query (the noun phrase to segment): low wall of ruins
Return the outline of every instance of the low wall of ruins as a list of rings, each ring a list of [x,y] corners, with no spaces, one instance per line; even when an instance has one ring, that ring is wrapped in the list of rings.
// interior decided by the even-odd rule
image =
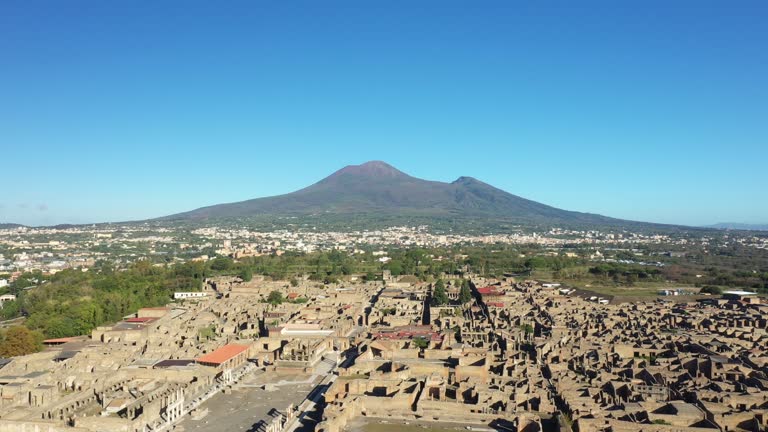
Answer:
[[[423,420],[430,420],[461,423],[486,423],[505,415],[504,413],[499,413],[489,409],[487,412],[472,412],[472,409],[480,410],[479,406],[463,404],[453,401],[445,401],[425,400],[423,396],[418,403],[418,413],[423,416]]]
[[[60,423],[40,421],[26,421],[4,420],[0,420],[0,432],[90,432],[90,430],[76,427],[70,427]]]

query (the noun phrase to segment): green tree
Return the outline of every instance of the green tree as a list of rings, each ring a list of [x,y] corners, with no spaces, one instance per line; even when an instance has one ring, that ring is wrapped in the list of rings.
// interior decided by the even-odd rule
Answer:
[[[0,319],[6,320],[18,317],[20,312],[19,302],[16,300],[11,300],[13,301],[8,301],[4,303],[0,309]]]
[[[39,332],[34,332],[23,326],[11,326],[4,334],[3,340],[0,343],[0,356],[7,357],[19,356],[33,353],[41,350],[42,336]]]
[[[469,283],[466,279],[463,279],[462,282],[459,294],[459,301],[462,305],[472,301],[472,295],[470,290]]]
[[[352,264],[348,262],[344,262],[341,266],[340,268],[343,275],[349,275],[353,273],[354,269],[353,265]]]
[[[211,261],[210,266],[211,269],[217,271],[225,271],[231,269],[233,265],[232,259],[225,257],[218,257]]]
[[[240,271],[239,276],[243,281],[248,282],[252,280],[253,276],[253,272],[250,267],[245,267]]]
[[[723,293],[722,288],[715,286],[708,285],[703,287],[700,291],[700,293],[704,294],[708,294],[719,295]]]
[[[283,295],[281,292],[277,291],[271,291],[268,296],[267,298],[267,302],[273,305],[277,305],[282,304],[284,300]]]
[[[392,276],[399,276],[404,273],[404,269],[402,264],[401,262],[396,260],[393,260],[388,263],[387,267],[390,271]]]
[[[435,306],[441,306],[447,304],[449,301],[447,294],[445,290],[445,285],[441,278],[435,283],[432,298],[432,304]]]
[[[546,268],[548,263],[546,259],[542,257],[532,257],[525,261],[525,267],[532,271],[539,269]]]
[[[429,340],[423,337],[416,337],[412,339],[413,344],[418,348],[423,349],[427,348],[429,345]]]

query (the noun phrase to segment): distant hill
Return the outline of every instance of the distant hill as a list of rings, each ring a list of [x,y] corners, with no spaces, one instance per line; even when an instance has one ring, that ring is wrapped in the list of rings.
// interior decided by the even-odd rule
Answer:
[[[11,229],[15,228],[24,227],[24,225],[12,223],[0,223],[0,229]]]
[[[738,230],[761,231],[768,231],[768,224],[755,224],[733,223],[720,223],[713,225],[706,227],[708,228],[723,229]]]
[[[261,215],[323,215],[367,214],[373,217],[392,216],[414,216],[494,219],[523,224],[545,224],[613,226],[646,225],[641,223],[616,219],[595,214],[562,210],[514,195],[470,177],[460,177],[451,183],[423,180],[410,176],[381,161],[374,161],[343,168],[309,187],[287,194],[232,203],[215,205],[165,217],[159,220],[198,220],[247,217]]]

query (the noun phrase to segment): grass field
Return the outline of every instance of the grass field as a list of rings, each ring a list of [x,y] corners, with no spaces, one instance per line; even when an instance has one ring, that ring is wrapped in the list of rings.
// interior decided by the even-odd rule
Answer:
[[[559,283],[569,287],[575,288],[586,293],[593,293],[599,296],[605,296],[613,298],[614,303],[620,302],[648,300],[659,296],[657,291],[667,289],[687,289],[698,290],[694,287],[668,282],[661,282],[657,281],[647,282],[636,282],[633,286],[629,286],[611,283],[607,283],[602,280],[587,277],[578,279],[558,278],[553,278],[553,272],[548,270],[536,270],[532,275],[533,279]],[[681,296],[680,299],[689,299],[699,297],[689,296]]]

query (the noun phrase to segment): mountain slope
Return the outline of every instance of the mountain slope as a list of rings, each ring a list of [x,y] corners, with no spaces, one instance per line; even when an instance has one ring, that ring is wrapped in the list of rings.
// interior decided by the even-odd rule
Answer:
[[[13,229],[17,228],[24,227],[24,225],[13,223],[0,223],[0,229]]]
[[[383,162],[375,161],[343,168],[330,176],[308,187],[288,194],[206,207],[162,218],[166,220],[196,220],[212,218],[230,218],[260,215],[361,214],[384,215],[412,215],[442,217],[475,217],[504,220],[522,223],[545,223],[619,225],[630,222],[597,215],[562,210],[513,195],[470,177],[462,177],[450,183],[423,180],[408,175]]]
[[[720,223],[706,227],[707,228],[723,229],[734,230],[762,231],[768,231],[768,224],[753,224],[739,223],[729,222],[727,223]]]

